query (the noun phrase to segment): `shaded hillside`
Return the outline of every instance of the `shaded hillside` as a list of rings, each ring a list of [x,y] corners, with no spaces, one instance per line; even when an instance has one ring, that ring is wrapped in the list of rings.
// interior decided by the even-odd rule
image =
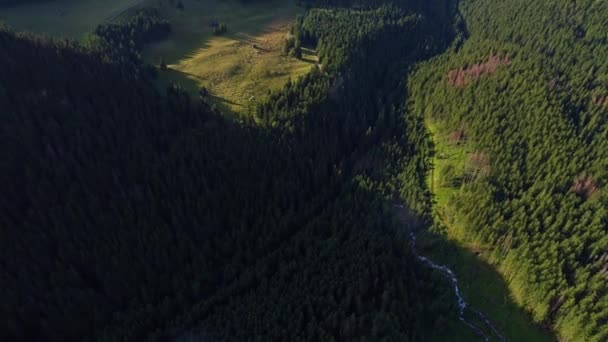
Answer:
[[[450,314],[452,299],[440,282],[414,261],[403,235],[397,232],[389,214],[391,200],[401,196],[423,217],[430,213],[428,192],[424,190],[424,176],[429,150],[422,122],[401,116],[404,81],[399,71],[441,49],[447,42],[425,17],[395,6],[360,12],[361,21],[335,36],[309,30],[314,19],[344,27],[351,13],[339,10],[329,16],[317,11],[303,19],[301,30],[313,41],[324,35],[323,56],[332,56],[327,74],[318,71],[276,93],[257,109],[262,125],[227,123],[204,103],[194,106],[177,85],[158,95],[137,65],[128,67],[98,51],[83,50],[78,46],[0,30],[0,136],[3,161],[0,165],[0,180],[6,185],[0,198],[0,278],[3,284],[0,337],[7,340],[54,341],[75,340],[164,340],[199,331],[221,339],[301,340],[358,339],[423,340]],[[382,60],[387,63],[366,71],[370,58]],[[353,38],[341,42],[344,33]]]

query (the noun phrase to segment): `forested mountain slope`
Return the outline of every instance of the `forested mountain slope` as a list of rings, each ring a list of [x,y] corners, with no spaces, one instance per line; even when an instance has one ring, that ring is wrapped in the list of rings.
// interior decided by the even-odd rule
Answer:
[[[128,57],[116,56],[104,49],[87,50],[71,42],[57,42],[0,29],[0,180],[4,185],[0,201],[0,303],[0,339],[5,340],[49,341],[84,340],[123,341],[162,341],[202,335],[220,340],[337,340],[378,339],[401,341],[422,340],[435,333],[446,316],[454,314],[451,294],[439,279],[414,260],[404,236],[391,219],[392,201],[402,198],[425,219],[430,217],[430,198],[424,181],[431,151],[422,121],[403,116],[405,69],[449,44],[450,21],[402,4],[358,10],[336,9],[312,10],[296,28],[300,39],[317,44],[325,67],[273,94],[256,111],[260,124],[227,122],[204,102],[194,105],[177,85],[161,95],[153,89],[146,70]],[[434,20],[441,19],[445,26],[431,25]],[[372,59],[384,61],[369,69]]]
[[[440,336],[448,321],[457,320],[453,297],[443,279],[415,260],[404,230],[436,224],[448,238],[485,246],[518,302],[532,313],[534,320],[554,330],[566,341],[608,341],[608,198],[604,189],[608,179],[608,3],[604,1],[461,0],[459,16],[455,2],[440,0],[302,0],[308,10],[293,29],[294,46],[314,47],[320,60],[307,75],[268,95],[243,122],[228,121],[208,102],[204,94],[195,102],[176,84],[160,95],[153,85],[153,67],[143,65],[138,53],[143,43],[167,36],[171,25],[154,9],[139,11],[125,21],[100,26],[82,45],[67,41],[55,41],[0,28],[0,217],[0,339],[10,341],[158,341],[199,339],[316,341],[347,340],[425,341]],[[409,228],[393,220],[393,205],[404,202],[412,219]],[[433,155],[447,146],[455,154]],[[435,150],[427,127],[435,131]]]
[[[454,148],[461,148],[462,157],[438,156],[440,194],[451,194],[441,209],[441,216],[455,235],[490,246],[493,252],[491,259],[506,277],[517,300],[531,310],[536,320],[554,328],[567,341],[608,341],[608,226],[606,186],[608,179],[608,58],[608,3],[604,1],[523,1],[465,0],[460,5],[469,38],[445,54],[423,64],[409,82],[411,111],[422,114]]]

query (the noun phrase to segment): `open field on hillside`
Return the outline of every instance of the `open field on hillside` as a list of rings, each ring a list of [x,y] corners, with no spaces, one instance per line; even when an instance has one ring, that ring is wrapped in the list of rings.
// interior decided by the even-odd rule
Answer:
[[[130,8],[139,4],[143,0],[48,0],[50,1],[28,2],[23,4],[0,7],[0,20],[19,30],[25,30],[60,37],[79,39],[86,33],[92,31],[98,25]]]
[[[212,100],[225,109],[235,112],[246,112],[258,100],[266,95],[268,91],[282,87],[289,78],[295,79],[309,71],[317,58],[306,50],[301,60],[283,56],[282,46],[298,13],[303,12],[290,1],[272,1],[262,4],[243,4],[237,1],[227,1],[211,0],[207,1],[185,0],[183,12],[165,3],[159,6],[171,22],[173,32],[168,39],[147,46],[143,52],[144,59],[149,63],[158,65],[162,57],[168,66],[168,70],[159,72],[161,85],[171,82],[179,82],[192,94],[196,94],[199,87],[204,86],[210,90]],[[214,35],[210,26],[215,22],[225,24],[229,30],[225,33],[220,35]]]

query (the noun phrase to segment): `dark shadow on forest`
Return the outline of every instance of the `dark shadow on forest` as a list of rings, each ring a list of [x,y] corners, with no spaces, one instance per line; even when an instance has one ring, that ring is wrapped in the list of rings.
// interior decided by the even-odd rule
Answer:
[[[245,105],[217,96],[218,95],[209,94],[206,98],[207,102],[213,106],[214,106],[222,113],[224,117],[233,119],[238,117],[240,115],[232,109],[229,105],[241,107],[241,108]]]
[[[420,255],[428,257],[438,264],[445,265],[454,271],[459,280],[459,284],[465,299],[472,307],[486,315],[491,322],[508,341],[558,341],[555,335],[539,326],[532,323],[532,318],[512,298],[506,281],[496,269],[472,252],[440,235],[431,234],[427,229],[430,223],[411,215],[404,220],[396,218],[391,227],[402,233],[404,241],[409,239],[408,232],[414,230],[420,238],[416,249]],[[434,330],[430,340],[435,341],[473,341],[481,339],[473,334],[470,329],[459,321],[456,306],[456,297],[452,295],[454,302],[453,306],[454,310],[444,328]],[[377,208],[377,204],[384,202],[384,207],[393,207],[397,203],[385,199],[383,195],[378,193],[368,192],[364,201],[369,208]],[[229,33],[225,35],[242,43],[259,44],[258,40],[252,39],[250,35],[237,33]],[[453,292],[451,285],[444,275],[435,272],[438,281],[443,281],[447,291]],[[223,104],[242,105],[211,95],[210,96],[214,103]],[[186,84],[193,83],[188,74],[174,71]],[[303,53],[307,56],[316,56],[316,51],[309,48],[302,48]],[[460,29],[464,35],[460,37],[461,43],[466,37],[466,28],[463,20]],[[309,57],[302,57],[302,61],[313,64],[319,62]],[[356,174],[346,176],[345,183],[352,182]],[[457,0],[451,3],[457,12]],[[490,332],[486,332],[488,336],[495,336]],[[266,255],[271,255],[273,251],[268,251]],[[444,51],[437,51],[436,55],[440,54]]]
[[[215,102],[219,102],[232,105],[239,106],[243,107],[243,104],[232,101],[212,94],[208,96],[211,99]]]
[[[403,234],[403,240],[409,239],[408,232],[413,229],[420,237],[416,248],[419,253],[430,258],[435,262],[450,267],[456,274],[465,299],[476,309],[484,313],[505,337],[509,341],[556,341],[557,339],[552,333],[532,324],[532,320],[511,297],[505,279],[490,265],[470,251],[439,235],[434,235],[427,231],[428,225],[420,218],[410,215],[406,220],[396,219],[391,226]],[[454,311],[449,318],[445,328],[433,331],[432,341],[472,341],[478,339],[458,318],[454,295]],[[170,74],[172,78],[189,92],[194,99],[198,99],[198,85],[192,78],[197,76],[174,70],[160,72]],[[367,191],[364,201],[369,208],[377,208],[377,204],[384,202],[384,207],[393,207],[396,202],[390,202],[381,194]],[[259,44],[258,40],[252,39],[250,35],[237,33],[229,33],[225,36],[244,43]],[[212,95],[208,96],[222,111],[227,110],[229,104],[242,106],[243,105]],[[435,272],[438,281],[443,280],[448,292],[453,290],[444,275]],[[295,233],[274,245],[277,250],[284,243],[294,236]],[[309,48],[301,48],[305,54],[315,56],[316,52]],[[276,250],[268,250],[265,256],[258,257],[257,262],[261,262]],[[344,178],[345,183],[352,182],[356,174],[352,173]],[[312,58],[302,57],[302,61],[313,64],[319,63]],[[479,286],[493,290],[489,295],[484,291],[479,291]],[[303,229],[306,224],[302,223],[296,230]],[[197,335],[195,327],[193,334]],[[345,175],[350,171],[345,170]],[[268,145],[273,141],[267,141]]]
[[[196,100],[198,97],[199,86],[197,81],[194,79],[198,79],[198,76],[187,73],[172,68],[168,68],[165,70],[158,70],[158,74],[156,80],[156,86],[160,91],[164,91],[163,87],[173,84],[179,85],[182,89],[186,91],[191,98],[191,99]]]

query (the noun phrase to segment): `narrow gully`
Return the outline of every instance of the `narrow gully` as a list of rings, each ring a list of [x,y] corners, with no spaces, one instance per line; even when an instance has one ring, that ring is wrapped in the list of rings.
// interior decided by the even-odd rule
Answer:
[[[411,248],[414,255],[417,259],[427,265],[431,268],[438,271],[446,276],[450,281],[455,294],[457,298],[459,320],[479,336],[486,342],[490,342],[490,337],[485,333],[483,329],[465,318],[465,313],[467,309],[479,318],[490,330],[499,341],[506,342],[506,339],[490,321],[486,315],[472,307],[466,302],[461,293],[457,278],[454,271],[453,271],[447,266],[438,264],[427,257],[418,254],[416,247],[416,237],[413,231],[409,230]],[[404,209],[404,205],[398,204],[395,206],[399,209]]]

